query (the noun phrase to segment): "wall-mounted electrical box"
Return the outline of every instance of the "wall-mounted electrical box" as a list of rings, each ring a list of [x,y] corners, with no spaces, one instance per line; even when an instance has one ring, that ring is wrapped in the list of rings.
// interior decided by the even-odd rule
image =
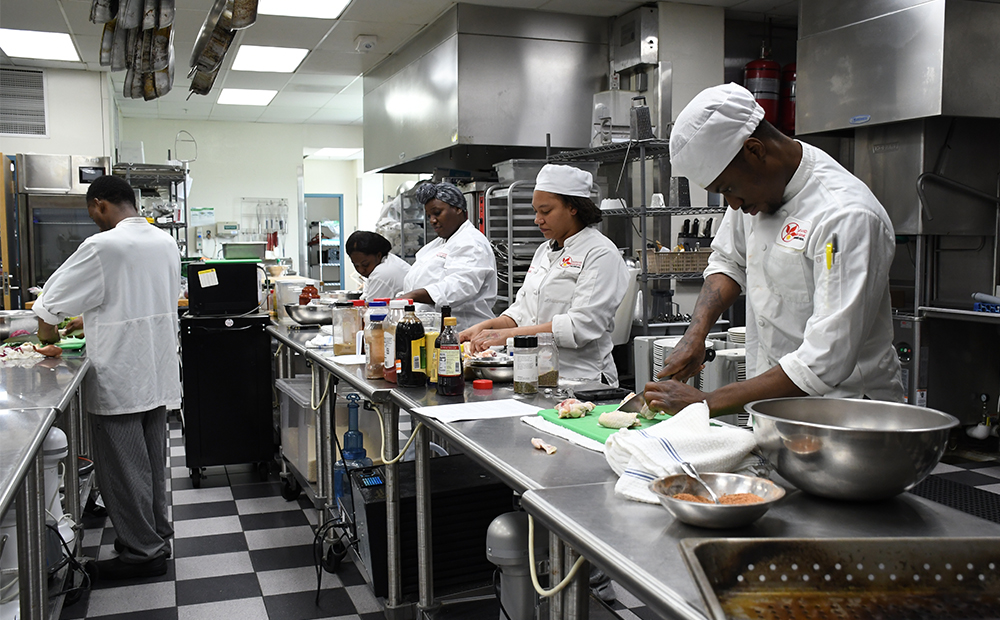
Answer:
[[[238,236],[240,227],[239,223],[234,221],[221,221],[216,223],[216,236],[221,237],[234,237]]]

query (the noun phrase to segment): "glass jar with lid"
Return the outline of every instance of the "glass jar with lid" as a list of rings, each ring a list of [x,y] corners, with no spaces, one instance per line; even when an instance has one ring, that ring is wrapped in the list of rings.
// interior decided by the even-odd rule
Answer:
[[[537,337],[533,335],[514,336],[514,357],[513,361],[514,379],[514,394],[535,394],[538,390],[538,362],[537,358],[538,344]]]
[[[549,332],[537,334],[538,343],[537,358],[538,387],[558,387],[559,373],[559,356],[558,349],[554,341],[554,335]]]

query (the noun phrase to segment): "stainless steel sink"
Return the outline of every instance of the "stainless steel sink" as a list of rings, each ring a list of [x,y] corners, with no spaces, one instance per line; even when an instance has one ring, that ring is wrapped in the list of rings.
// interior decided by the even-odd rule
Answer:
[[[1000,618],[1000,538],[859,538],[837,539],[746,539],[686,539],[680,543],[685,558],[713,620],[827,618],[832,619],[917,618],[935,620],[946,618]]]

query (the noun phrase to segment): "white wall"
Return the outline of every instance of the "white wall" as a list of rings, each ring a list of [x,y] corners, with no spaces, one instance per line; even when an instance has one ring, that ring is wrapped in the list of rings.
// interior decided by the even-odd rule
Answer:
[[[722,83],[724,79],[725,31],[724,9],[720,7],[697,6],[670,2],[659,2],[659,60],[672,62],[672,120],[702,89]],[[701,284],[676,282],[674,300],[680,305],[682,313],[692,313]],[[707,206],[707,193],[696,186],[691,186],[691,201],[693,206]],[[671,244],[676,244],[676,236],[685,217],[672,218],[671,229],[674,234]],[[722,215],[714,215],[713,229],[717,231]]]
[[[47,116],[47,137],[26,137],[0,136],[0,151],[6,154],[27,153],[60,154],[92,156],[113,156],[110,127],[111,109],[108,74],[76,70],[44,69]]]
[[[168,150],[173,154],[175,134],[182,129],[188,131],[197,142],[198,157],[189,165],[193,181],[189,207],[215,207],[217,220],[241,221],[241,205],[243,197],[287,199],[291,220],[295,222],[298,206],[298,169],[303,167],[305,193],[343,193],[345,197],[345,217],[356,210],[356,182],[352,166],[348,165],[328,175],[325,171],[306,173],[313,164],[303,165],[303,148],[319,146],[362,147],[362,127],[339,125],[309,125],[167,120],[124,118],[121,125],[120,139],[124,141],[143,141],[146,163],[166,163]],[[285,242],[285,254],[292,258],[297,270],[300,256],[297,229],[292,228]],[[193,249],[193,229],[190,233]]]

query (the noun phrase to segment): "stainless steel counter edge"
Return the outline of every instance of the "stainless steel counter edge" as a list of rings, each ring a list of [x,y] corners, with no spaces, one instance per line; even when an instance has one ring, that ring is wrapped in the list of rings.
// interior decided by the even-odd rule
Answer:
[[[708,616],[692,606],[673,590],[656,587],[661,581],[627,558],[617,558],[614,564],[598,563],[599,567],[613,579],[617,581],[657,613],[665,617],[683,620],[708,620]],[[620,555],[616,550],[585,530],[571,527],[577,522],[530,489],[521,496],[521,503],[530,514],[544,517],[546,527],[588,560],[593,558],[606,559]],[[685,579],[690,579],[690,575],[683,575]],[[605,486],[601,485],[579,485],[581,486]]]
[[[514,471],[502,460],[494,457],[489,451],[482,449],[480,445],[470,440],[452,424],[443,423],[435,419],[426,417],[413,413],[412,402],[408,399],[400,397],[398,392],[392,391],[392,397],[399,407],[416,417],[428,427],[461,447],[464,452],[492,472],[506,485],[518,493],[522,493],[527,490],[537,486],[530,477],[523,476]]]
[[[19,451],[18,459],[8,480],[0,480],[0,516],[4,515],[12,503],[15,495],[43,442],[49,430],[57,417],[59,410],[52,408],[37,408],[35,409],[26,409],[4,410],[0,411],[0,416],[23,414],[35,416],[40,416],[33,430],[29,432],[30,436],[26,438],[14,437],[5,434],[4,439],[5,445],[20,445],[24,448]]]
[[[84,356],[82,365],[77,371],[73,378],[72,382],[68,385],[56,409],[61,412],[65,410],[70,400],[79,387],[92,365],[89,359]]]

